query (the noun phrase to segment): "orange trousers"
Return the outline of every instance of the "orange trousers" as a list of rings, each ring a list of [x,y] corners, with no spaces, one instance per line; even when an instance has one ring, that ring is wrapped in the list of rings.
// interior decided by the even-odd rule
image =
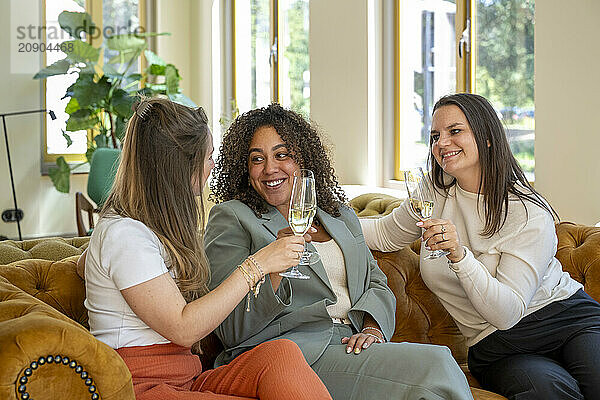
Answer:
[[[173,344],[160,344],[148,346],[128,347],[116,349],[127,365],[132,375],[136,400],[155,400],[172,399],[183,400],[202,399],[206,400],[233,399],[332,399],[325,386],[305,360],[298,346],[292,341],[282,339],[264,343],[242,354],[227,365],[202,372],[202,367],[198,357],[191,353],[190,349]]]

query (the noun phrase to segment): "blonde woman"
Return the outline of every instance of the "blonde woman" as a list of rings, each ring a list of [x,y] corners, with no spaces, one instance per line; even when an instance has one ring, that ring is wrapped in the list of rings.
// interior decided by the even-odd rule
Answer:
[[[260,285],[264,275],[285,270],[297,263],[305,239],[289,237],[278,240],[243,260],[219,286],[208,291],[209,267],[204,253],[201,227],[204,220],[201,190],[214,165],[212,158],[212,140],[204,110],[195,110],[161,98],[140,101],[129,123],[114,186],[91,238],[85,261],[86,299],[91,332],[94,336],[115,349],[122,357],[131,371],[137,399],[248,398],[275,399],[330,399],[328,391],[305,361],[297,345],[287,339],[269,342],[217,369],[203,371],[198,358],[190,353],[189,347],[214,330],[249,293],[260,296]]]

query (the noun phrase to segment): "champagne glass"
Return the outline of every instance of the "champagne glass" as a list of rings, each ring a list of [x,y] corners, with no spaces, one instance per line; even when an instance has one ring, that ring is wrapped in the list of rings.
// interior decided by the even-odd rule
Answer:
[[[314,175],[312,171],[305,169],[301,169],[295,172],[290,202],[288,221],[295,236],[303,236],[312,224],[313,219],[316,213],[317,201]],[[306,266],[318,262],[320,258],[318,253],[307,251],[305,242],[303,251],[298,265]],[[291,270],[280,273],[281,276],[299,279],[309,279],[310,277],[302,273],[298,270],[298,266],[293,266]]]
[[[419,220],[424,221],[432,217],[434,206],[434,195],[432,189],[428,184],[422,168],[418,167],[404,171],[404,177],[408,195],[410,207],[409,208],[411,211]],[[436,259],[451,254],[447,251],[441,250],[435,250],[423,258],[428,259]]]

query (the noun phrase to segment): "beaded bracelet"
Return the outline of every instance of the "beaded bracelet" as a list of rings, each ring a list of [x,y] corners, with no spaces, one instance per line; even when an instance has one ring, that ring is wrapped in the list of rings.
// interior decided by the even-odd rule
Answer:
[[[260,275],[261,280],[264,279],[265,275],[264,271],[262,269],[258,263],[252,255],[249,255],[248,258],[252,263],[254,266],[258,271]]]
[[[262,269],[258,263],[256,261],[252,255],[248,256],[248,258],[253,265],[257,270],[258,271],[260,276],[260,280],[255,284],[254,290],[254,294],[255,298],[258,296],[260,289],[261,283],[262,285],[265,281],[265,275]]]
[[[377,332],[382,336],[377,338],[382,342],[379,343],[384,343],[385,341],[385,337],[382,331],[379,328],[369,326],[364,328],[361,331],[361,333],[366,333],[364,334],[370,335],[364,331],[367,330],[373,330]],[[375,336],[377,335],[372,335]]]
[[[366,335],[374,338],[377,344],[378,343],[384,343],[384,341],[379,337],[373,334],[369,333],[366,333],[362,332]]]

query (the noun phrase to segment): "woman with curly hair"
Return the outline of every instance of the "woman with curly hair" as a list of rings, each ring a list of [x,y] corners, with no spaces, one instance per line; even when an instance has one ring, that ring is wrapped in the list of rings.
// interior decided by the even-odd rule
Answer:
[[[215,331],[225,346],[216,363],[220,365],[269,340],[287,338],[298,344],[308,362],[317,373],[335,399],[398,398],[442,399],[472,399],[465,377],[446,347],[405,343],[388,343],[394,329],[395,299],[382,273],[365,244],[358,218],[346,204],[346,198],[337,181],[327,153],[316,130],[301,116],[276,104],[243,114],[235,120],[224,137],[211,188],[218,205],[212,208],[206,231],[206,251],[211,263],[212,285],[217,285],[232,272],[232,268],[250,254],[291,233],[287,220],[294,173],[301,168],[313,170],[315,178],[318,208],[311,232],[310,250],[319,252],[320,261],[302,270],[311,278],[306,280],[292,279],[275,274],[267,274],[263,292],[249,304],[242,301]]]

